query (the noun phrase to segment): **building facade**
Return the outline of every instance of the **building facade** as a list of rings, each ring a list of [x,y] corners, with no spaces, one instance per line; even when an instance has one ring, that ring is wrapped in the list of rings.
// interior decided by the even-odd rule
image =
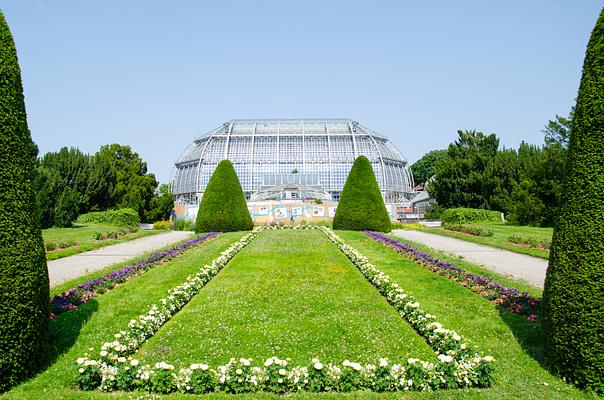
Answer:
[[[413,192],[414,182],[407,161],[394,144],[385,137],[351,120],[346,119],[232,120],[198,138],[185,149],[175,162],[172,178],[172,190],[177,204],[197,204],[201,198],[215,167],[224,158],[232,162],[247,198],[267,200],[272,196],[286,196],[303,199],[313,196],[320,199],[337,201],[353,163],[360,154],[366,156],[372,164],[379,186],[387,203],[407,202]]]

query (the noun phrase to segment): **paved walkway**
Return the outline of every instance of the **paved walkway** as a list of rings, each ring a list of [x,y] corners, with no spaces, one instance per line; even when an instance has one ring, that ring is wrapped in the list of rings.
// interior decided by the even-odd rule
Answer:
[[[187,238],[193,235],[193,232],[175,231],[169,231],[117,244],[59,259],[47,262],[51,288],[64,282],[106,267],[141,255],[147,252],[164,247],[170,244]]]
[[[523,280],[530,284],[539,288],[543,289],[546,271],[548,263],[547,260],[492,247],[476,244],[462,240],[419,231],[407,230],[394,230],[393,234],[398,237],[426,245],[432,248],[446,252],[458,256],[463,256],[464,260],[481,265],[490,270],[505,276]]]

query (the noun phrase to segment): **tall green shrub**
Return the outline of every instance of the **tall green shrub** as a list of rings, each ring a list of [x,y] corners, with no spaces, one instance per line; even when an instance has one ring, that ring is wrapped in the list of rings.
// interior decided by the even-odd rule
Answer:
[[[110,210],[86,213],[81,215],[77,218],[76,223],[85,224],[102,224],[119,226],[121,227],[125,226],[130,227],[138,227],[141,221],[139,215],[135,210],[128,208],[123,208],[118,210]]]
[[[543,322],[546,359],[553,371],[580,387],[603,393],[604,389],[604,74],[604,10],[602,10],[588,44],[571,131],[567,175],[564,185],[567,198],[563,203],[555,226],[543,297]]]
[[[47,345],[49,302],[49,281],[41,232],[32,184],[34,178],[36,149],[28,129],[19,65],[13,39],[3,14],[0,11],[0,392],[5,391],[37,370],[42,364]]]
[[[391,230],[391,222],[389,217],[371,164],[367,158],[363,156],[359,156],[355,161],[345,183],[344,187],[341,193],[340,199],[333,222],[333,228],[343,230],[369,230],[386,232]]]
[[[217,231],[224,232],[250,230],[254,227],[241,186],[235,170],[230,161],[226,160],[222,160],[216,168],[209,181],[200,204],[196,221],[195,230],[197,233],[204,232]]]
[[[482,222],[502,222],[502,212],[480,209],[458,207],[460,208],[451,208],[444,211],[441,216],[442,223],[453,223],[458,224]]]

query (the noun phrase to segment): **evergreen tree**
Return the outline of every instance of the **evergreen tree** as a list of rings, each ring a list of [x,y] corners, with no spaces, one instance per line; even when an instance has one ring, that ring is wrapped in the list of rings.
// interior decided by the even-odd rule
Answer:
[[[197,233],[215,231],[225,232],[250,230],[254,227],[241,186],[235,170],[233,166],[229,160],[222,160],[217,166],[209,181],[200,204],[197,216],[195,229]]]
[[[410,167],[412,171],[415,184],[423,184],[427,182],[435,173],[435,168],[438,161],[446,156],[448,150],[432,150],[427,153],[423,156]]]
[[[373,169],[369,160],[363,156],[359,156],[355,161],[348,176],[340,196],[340,200],[337,207],[333,222],[334,229],[347,230],[357,230],[355,231],[367,230],[387,232],[391,230],[391,222],[386,209]]]
[[[27,126],[25,106],[18,60],[12,36],[3,14],[0,12],[0,240],[0,392],[4,391],[35,372],[44,361],[48,337],[49,281],[41,232],[32,183],[35,173],[35,159],[37,151]]]
[[[571,382],[599,393],[604,393],[604,202],[604,12],[603,8],[593,31],[587,48],[575,111],[572,121],[566,179],[564,185],[566,196],[555,226],[543,297],[543,321],[545,350],[547,362],[554,371]]]

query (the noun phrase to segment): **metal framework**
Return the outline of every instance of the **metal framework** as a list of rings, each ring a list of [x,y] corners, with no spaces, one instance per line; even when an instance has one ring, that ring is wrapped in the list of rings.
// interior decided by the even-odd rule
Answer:
[[[185,149],[175,162],[172,177],[172,189],[176,200],[182,203],[194,204],[199,201],[216,166],[223,159],[229,159],[233,164],[247,198],[261,189],[266,189],[263,178],[269,175],[282,175],[296,173],[317,176],[320,187],[337,200],[356,156],[365,155],[372,164],[379,185],[386,202],[396,202],[405,201],[413,191],[413,178],[407,161],[394,144],[385,137],[351,120],[345,119],[273,119],[268,120],[232,120],[198,138]]]

